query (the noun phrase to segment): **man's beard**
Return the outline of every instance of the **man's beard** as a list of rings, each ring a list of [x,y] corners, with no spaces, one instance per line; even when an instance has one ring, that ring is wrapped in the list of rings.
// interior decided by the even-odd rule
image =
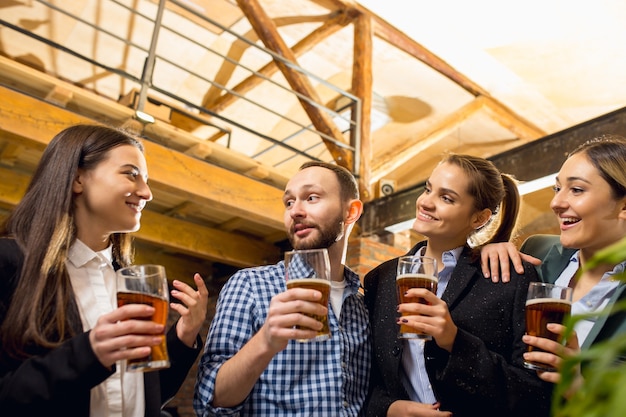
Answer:
[[[315,227],[319,232],[319,237],[312,240],[304,239],[306,240],[298,240],[293,232],[290,232],[289,236],[289,240],[293,248],[299,250],[329,248],[336,242],[342,238],[344,233],[343,228],[344,224],[341,214],[334,219],[334,220],[329,223],[329,226],[324,228],[320,227]]]

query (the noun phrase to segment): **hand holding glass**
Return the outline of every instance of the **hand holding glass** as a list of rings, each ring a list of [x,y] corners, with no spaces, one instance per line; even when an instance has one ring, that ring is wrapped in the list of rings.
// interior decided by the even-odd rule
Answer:
[[[526,306],[526,333],[529,335],[557,341],[558,335],[547,330],[547,323],[554,323],[562,324],[571,313],[572,295],[572,288],[537,282],[533,282],[529,284]],[[524,366],[530,369],[545,371],[556,371],[553,367],[541,363],[525,361]],[[528,345],[528,352],[537,351],[541,351],[541,349]]]
[[[405,296],[408,290],[414,288],[425,288],[436,294],[437,289],[438,277],[437,261],[434,258],[422,256],[402,256],[398,261],[396,283],[398,299],[399,304],[416,302],[426,304],[425,300],[421,298],[417,299],[413,297]],[[431,340],[432,336],[422,333],[407,325],[401,324],[398,337],[404,339],[420,339]],[[402,316],[409,316],[414,314],[404,312]]]
[[[322,293],[319,303],[328,308],[331,284],[330,264],[327,249],[312,249],[308,250],[298,250],[286,252],[284,261],[286,278],[286,284],[288,289],[295,288],[302,288],[313,289]],[[328,320],[328,314],[321,316],[308,315],[324,325],[314,339],[299,339],[298,342],[304,342],[326,340],[331,337]]]
[[[128,304],[145,304],[151,306],[156,310],[150,320],[163,325],[164,329],[167,321],[169,303],[169,294],[165,268],[159,265],[135,265],[117,270],[117,297],[118,307]],[[126,371],[151,371],[170,367],[165,334],[163,334],[161,343],[151,347],[151,352],[147,357],[127,360]]]

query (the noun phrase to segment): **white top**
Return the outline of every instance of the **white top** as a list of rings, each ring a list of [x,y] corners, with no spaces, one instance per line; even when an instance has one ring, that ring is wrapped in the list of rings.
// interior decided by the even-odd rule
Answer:
[[[341,282],[331,281],[331,287],[330,300],[331,306],[335,314],[338,319],[340,318],[341,310],[342,305],[346,286],[346,282],[345,277]]]
[[[112,247],[96,253],[77,239],[69,250],[68,259],[65,263],[70,278],[84,330],[88,331],[95,326],[99,317],[114,310],[117,306],[116,293],[116,276],[112,263]],[[143,374],[139,372],[125,372],[125,363],[116,363],[116,372],[101,384],[91,389],[90,417],[120,417],[143,416],[145,407]]]

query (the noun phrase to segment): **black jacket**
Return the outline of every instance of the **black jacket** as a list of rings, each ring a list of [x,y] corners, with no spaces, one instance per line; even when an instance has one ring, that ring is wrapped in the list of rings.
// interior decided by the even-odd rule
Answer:
[[[512,274],[511,283],[493,283],[482,275],[478,259],[473,256],[470,248],[466,247],[461,254],[442,298],[447,303],[451,316],[459,330],[451,353],[439,348],[434,340],[425,343],[426,368],[436,397],[441,404],[440,410],[451,411],[455,417],[472,416],[548,416],[552,385],[541,381],[534,372],[524,368],[522,354],[527,349],[521,338],[525,330],[525,303],[529,281],[538,281],[536,272],[531,265],[525,264],[525,275]],[[373,340],[373,360],[366,412],[367,416],[385,416],[390,405],[397,400],[410,400],[402,384],[400,376],[403,341],[397,338],[396,309],[397,303],[395,283],[397,258],[382,264],[364,277],[365,301],[369,311]],[[426,242],[421,242],[408,253],[413,254]]]
[[[90,389],[102,382],[114,372],[107,369],[99,362],[89,344],[89,332],[83,332],[81,324],[77,323],[75,330],[78,335],[68,340],[59,347],[22,361],[7,360],[3,351],[0,355],[0,415],[7,416],[59,415],[68,416],[89,416]],[[189,348],[177,338],[174,325],[167,334],[167,343],[171,364],[170,368],[163,370],[144,374],[146,417],[159,417],[161,406],[174,396],[184,381],[202,346],[201,340],[198,338],[197,348]],[[4,321],[9,302],[17,285],[23,257],[15,241],[7,238],[0,238],[0,324]]]

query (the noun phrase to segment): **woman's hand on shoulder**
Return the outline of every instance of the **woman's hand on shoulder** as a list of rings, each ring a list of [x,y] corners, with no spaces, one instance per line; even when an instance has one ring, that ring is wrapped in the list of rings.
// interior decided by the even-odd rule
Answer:
[[[480,250],[482,272],[485,278],[491,278],[494,283],[499,281],[500,279],[504,282],[509,282],[511,274],[510,267],[511,262],[515,270],[520,275],[524,274],[524,267],[522,261],[528,262],[534,265],[541,265],[541,260],[529,255],[520,252],[514,244],[510,242],[501,242],[484,245]]]

